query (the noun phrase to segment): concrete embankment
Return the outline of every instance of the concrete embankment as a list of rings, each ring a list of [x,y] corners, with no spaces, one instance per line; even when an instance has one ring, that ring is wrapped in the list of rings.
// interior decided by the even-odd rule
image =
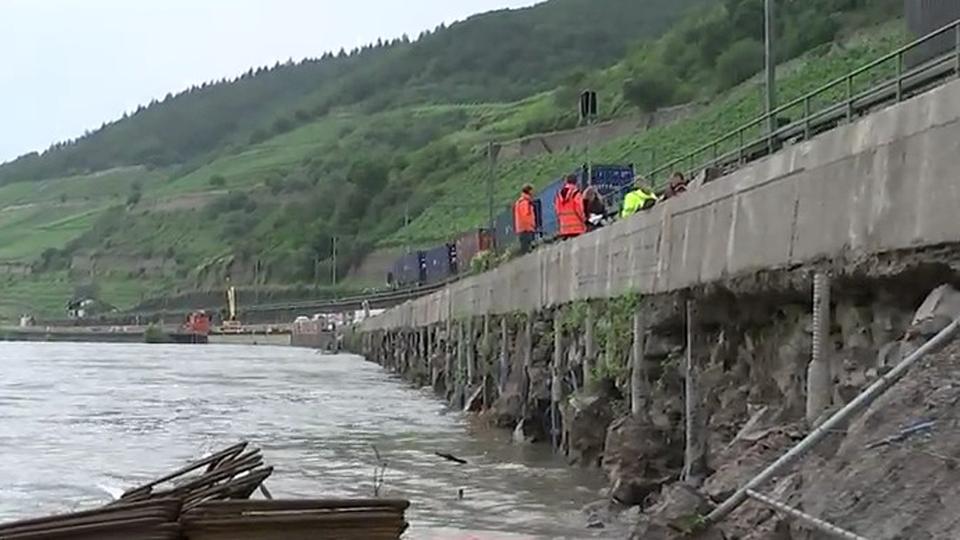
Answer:
[[[601,468],[611,482],[611,498],[622,505],[638,505],[652,512],[676,498],[674,483],[681,479],[715,501],[722,500],[801,437],[823,417],[849,401],[897,361],[947,315],[955,316],[954,292],[944,286],[935,295],[935,324],[914,312],[930,291],[945,283],[960,284],[960,229],[956,212],[960,199],[955,169],[960,157],[960,83],[955,82],[780,152],[639,216],[579,239],[552,246],[393,309],[361,326],[351,345],[362,354],[420,384],[429,385],[455,405],[486,415],[495,424],[514,431],[516,441],[547,441],[577,465]],[[881,511],[895,502],[874,499],[897,492],[887,489],[856,497],[871,504],[806,505],[855,524],[871,538],[885,538],[883,531],[902,530],[902,515]],[[749,507],[723,526],[737,538],[819,538],[769,511]],[[858,426],[822,447],[816,459],[845,472],[857,457],[857,440],[902,428],[889,422]],[[825,488],[823,477],[804,469],[773,486],[777,498],[810,502]],[[907,538],[956,538],[946,516],[960,509],[942,501],[923,510],[937,515],[935,532],[914,519]],[[960,392],[943,383],[932,406],[944,408],[960,400]],[[960,457],[934,449],[944,468]],[[886,480],[909,491],[909,474]],[[924,411],[888,416],[904,423]],[[822,282],[814,302],[814,273]],[[851,493],[846,484],[831,487],[838,493]],[[645,528],[646,539],[661,537]]]

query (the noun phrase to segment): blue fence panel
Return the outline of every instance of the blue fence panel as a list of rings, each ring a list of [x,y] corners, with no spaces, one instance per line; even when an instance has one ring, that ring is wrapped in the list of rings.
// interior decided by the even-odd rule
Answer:
[[[633,165],[594,165],[592,169],[592,183],[597,189],[602,197],[607,198],[614,194],[623,193],[631,186],[635,177],[635,171]],[[581,171],[580,176],[581,186],[582,190],[586,188],[586,171]]]

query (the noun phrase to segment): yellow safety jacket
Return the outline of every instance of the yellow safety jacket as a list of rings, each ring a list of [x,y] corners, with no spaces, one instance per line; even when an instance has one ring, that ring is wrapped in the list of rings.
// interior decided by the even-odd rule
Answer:
[[[641,188],[630,192],[625,196],[622,210],[620,215],[621,219],[631,216],[643,209],[648,201],[658,201],[658,197],[653,193],[647,192]]]

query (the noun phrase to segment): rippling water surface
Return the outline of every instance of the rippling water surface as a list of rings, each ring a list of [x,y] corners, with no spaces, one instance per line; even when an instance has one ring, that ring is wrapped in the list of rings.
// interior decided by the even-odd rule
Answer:
[[[93,506],[110,500],[109,492],[150,480],[205,453],[247,439],[263,448],[266,461],[277,468],[267,485],[276,497],[371,496],[375,446],[388,462],[384,495],[411,499],[409,538],[515,538],[497,533],[516,533],[518,538],[589,538],[601,533],[586,530],[578,508],[598,498],[601,485],[598,473],[566,468],[543,448],[511,446],[505,433],[473,428],[462,415],[449,411],[426,391],[415,389],[358,357],[321,355],[309,350],[275,347],[0,343],[0,521]],[[437,450],[468,459],[467,466],[458,466],[434,456]]]

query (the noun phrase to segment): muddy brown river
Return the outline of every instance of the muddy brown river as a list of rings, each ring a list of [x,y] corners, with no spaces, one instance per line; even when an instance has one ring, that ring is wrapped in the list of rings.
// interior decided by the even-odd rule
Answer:
[[[209,451],[246,439],[263,448],[266,462],[277,469],[266,485],[276,497],[365,497],[373,495],[374,446],[388,463],[382,496],[411,499],[409,539],[624,538],[621,531],[586,529],[580,507],[601,497],[603,482],[599,472],[567,468],[546,447],[510,445],[508,433],[474,426],[467,417],[450,410],[427,391],[415,388],[354,355],[320,355],[313,351],[280,347],[0,343],[0,521],[92,507],[106,502],[123,489],[159,476]],[[438,451],[466,458],[468,465],[458,465],[435,456]]]

